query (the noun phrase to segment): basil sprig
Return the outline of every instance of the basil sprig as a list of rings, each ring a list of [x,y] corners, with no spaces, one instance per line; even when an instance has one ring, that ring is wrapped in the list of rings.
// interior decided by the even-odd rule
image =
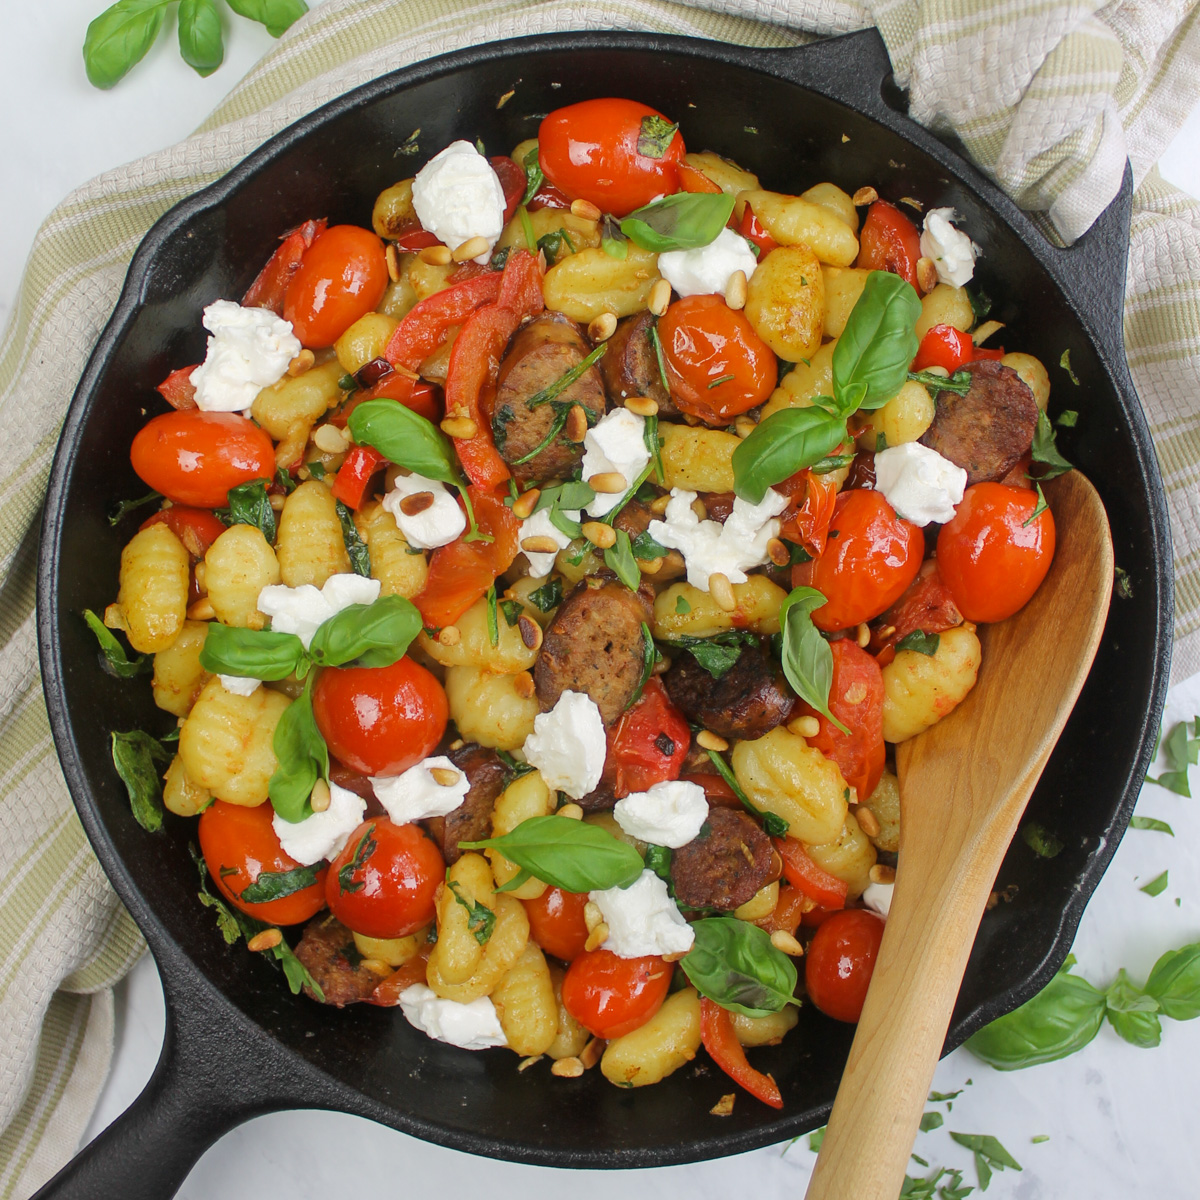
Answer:
[[[496,922],[495,911],[478,902],[470,900],[464,895],[460,884],[456,881],[449,881],[447,885],[451,891],[457,903],[467,911],[468,930],[480,945],[485,945],[489,941]]]
[[[411,601],[397,595],[381,596],[369,605],[351,605],[327,620],[318,628],[312,639],[308,655],[315,664],[323,666],[341,666],[351,662],[363,667],[386,667],[398,661],[421,630],[422,620],[419,612]]]
[[[93,611],[85,609],[82,614],[86,623],[96,637],[105,661],[105,666],[109,673],[119,678],[132,678],[149,672],[154,668],[151,657],[144,654],[138,654],[131,660],[116,637]]]
[[[268,794],[275,812],[286,821],[296,823],[311,815],[310,796],[318,777],[328,780],[329,766],[328,748],[316,724],[312,704],[313,675],[306,679],[302,694],[285,709],[275,730],[273,748],[278,764],[269,782]]]
[[[308,866],[299,866],[287,871],[279,872],[261,872],[254,881],[240,892],[240,899],[248,903],[264,903],[283,898],[304,890],[316,883],[319,868],[316,864]]]
[[[768,934],[758,927],[733,917],[709,917],[691,923],[696,938],[693,947],[679,962],[686,976],[699,993],[727,1010],[753,1017],[764,1016],[779,1012],[789,1003],[800,1005],[794,994],[797,983],[797,969],[792,959],[774,947]]]
[[[642,858],[633,847],[619,840],[602,828],[569,818],[548,815],[525,820],[508,834],[487,840],[459,843],[461,849],[495,849],[511,862],[547,884],[574,893],[629,886],[639,877],[643,868]]]
[[[825,604],[828,600],[819,590],[802,586],[794,589],[780,607],[779,615],[782,637],[781,661],[785,676],[796,694],[829,720],[847,736],[850,732],[831,712],[828,705],[833,669],[831,649],[811,620],[811,613]]]
[[[691,193],[681,192],[654,201],[630,214],[620,222],[621,232],[638,246],[654,253],[705,247],[715,240],[728,221],[734,206],[734,196],[723,193]]]
[[[216,515],[227,525],[245,524],[259,529],[268,544],[274,544],[277,527],[275,514],[270,504],[267,490],[270,480],[258,479],[233,487],[227,494],[227,508],[216,510]]]
[[[114,765],[127,790],[132,813],[138,824],[148,832],[156,832],[161,828],[163,815],[160,778],[155,763],[168,763],[172,757],[171,753],[160,741],[144,731],[135,730],[127,733],[113,732],[111,736],[111,754]]]

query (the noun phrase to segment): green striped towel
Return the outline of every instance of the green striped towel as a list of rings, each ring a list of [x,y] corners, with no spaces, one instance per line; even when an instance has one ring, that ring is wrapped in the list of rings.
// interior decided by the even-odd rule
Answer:
[[[86,357],[116,300],[129,259],[148,227],[174,203],[220,176],[275,131],[350,87],[429,56],[499,38],[587,27],[683,33],[757,46],[781,46],[877,23],[889,47],[898,82],[910,90],[912,114],[935,129],[956,131],[977,161],[1025,206],[1040,211],[1065,242],[1081,234],[1115,194],[1128,155],[1136,184],[1126,323],[1129,360],[1158,447],[1173,521],[1177,577],[1176,681],[1200,669],[1200,206],[1159,178],[1152,165],[1200,94],[1200,11],[1192,0],[889,0],[863,5],[832,0],[714,0],[688,7],[659,0],[524,0],[329,0],[294,26],[191,139],[97,178],[66,199],[40,229],[0,352],[0,433],[8,446],[33,446],[24,461],[8,454],[0,465],[0,585],[8,599],[0,612],[0,796],[5,832],[0,848],[0,1198],[26,1197],[74,1152],[107,1071],[112,1046],[112,986],[139,955],[142,943],[90,853],[55,760],[38,678],[33,618],[36,525],[57,431]]]

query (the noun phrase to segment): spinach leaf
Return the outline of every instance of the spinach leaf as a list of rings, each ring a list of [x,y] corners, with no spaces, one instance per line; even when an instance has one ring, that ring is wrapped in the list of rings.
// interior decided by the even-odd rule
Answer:
[[[447,885],[451,891],[457,903],[467,911],[468,930],[480,945],[486,945],[492,934],[496,920],[495,912],[483,904],[468,900],[462,891],[461,885],[456,881],[449,881]]]
[[[138,653],[132,661],[128,657],[125,650],[115,636],[92,610],[84,609],[83,618],[97,639],[108,672],[116,677],[125,679],[148,673],[153,670],[152,656]]]
[[[839,415],[845,417],[857,410],[878,408],[896,395],[907,378],[908,370],[919,346],[914,327],[921,314],[921,302],[912,286],[895,274],[879,270],[871,272],[838,340],[832,356],[833,389]]]
[[[540,189],[544,181],[544,174],[540,168],[539,151],[536,141],[526,154],[522,163],[526,176],[526,188],[521,203],[522,207],[528,204]]]
[[[816,628],[811,619],[811,612],[826,603],[826,596],[811,587],[796,587],[781,604],[779,616],[782,635],[781,664],[788,682],[797,694],[848,736],[850,732],[829,710],[829,694],[832,682],[832,653],[828,643]]]
[[[738,662],[743,646],[756,646],[759,638],[747,630],[728,630],[709,637],[702,638],[684,634],[668,640],[667,645],[687,650],[702,668],[716,680],[720,680]]]
[[[552,611],[562,602],[563,594],[562,579],[558,576],[552,576],[549,581],[529,594],[529,601],[543,613]]]
[[[275,811],[282,819],[296,824],[311,814],[309,797],[318,778],[328,779],[329,765],[328,749],[315,721],[312,705],[312,690],[314,675],[309,674],[301,694],[283,713],[274,733],[273,746],[278,765],[269,782],[268,794]]]
[[[163,814],[160,777],[154,763],[168,763],[172,757],[170,752],[155,738],[140,729],[125,733],[113,732],[111,736],[111,754],[114,765],[127,790],[133,815],[138,824],[148,832],[156,832],[161,828]]]
[[[336,506],[341,526],[344,544],[353,570],[358,575],[369,578],[371,574],[371,565],[368,547],[359,533],[354,521],[353,511],[341,500],[336,500]]]
[[[240,898],[247,903],[263,903],[286,897],[314,885],[317,880],[319,866],[315,864],[308,866],[299,866],[287,871],[279,872],[261,872],[254,881],[241,891]]]
[[[639,247],[655,253],[704,247],[713,242],[725,226],[733,210],[734,197],[725,193],[690,193],[682,192],[658,199],[630,214],[620,222],[621,231]]]
[[[307,656],[300,638],[293,634],[228,626],[215,621],[209,624],[200,656],[200,665],[212,673],[266,680],[281,680],[293,674],[301,676],[307,672]]]
[[[327,620],[318,628],[311,641],[309,653],[313,662],[322,666],[342,666],[352,662],[361,667],[388,667],[401,658],[422,628],[422,617],[412,602],[398,595],[388,595],[379,598],[369,605],[351,605]]]
[[[806,408],[790,408],[779,411],[764,419],[735,449],[732,456],[735,493],[753,504],[761,503],[767,488],[786,479],[802,468],[813,466],[828,455],[848,437],[845,419],[815,406]]]
[[[896,651],[906,650],[912,650],[930,657],[936,655],[940,642],[939,634],[928,634],[921,630],[915,630],[899,640],[895,646]]]
[[[216,515],[227,525],[245,524],[259,529],[268,544],[273,544],[276,536],[276,518],[268,497],[267,488],[271,481],[266,479],[259,479],[239,485],[229,490],[227,497],[228,508],[216,510]]]
[[[730,1011],[750,1016],[764,1016],[781,1011],[789,1003],[800,1005],[794,994],[797,983],[797,970],[793,960],[774,947],[767,932],[755,926],[733,917],[709,917],[691,923],[696,938],[693,947],[680,962],[683,971],[699,993]]]

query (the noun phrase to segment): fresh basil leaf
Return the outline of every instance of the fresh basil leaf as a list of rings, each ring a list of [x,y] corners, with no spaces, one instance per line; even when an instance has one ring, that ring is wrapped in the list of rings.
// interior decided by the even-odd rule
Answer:
[[[978,283],[967,284],[965,289],[972,309],[975,324],[977,325],[985,320],[991,311],[993,303],[991,298]]]
[[[549,519],[553,526],[572,540],[582,537],[582,525],[580,521],[570,518],[563,510],[556,506],[550,510]]]
[[[273,544],[276,536],[276,519],[274,511],[270,504],[267,490],[270,480],[260,479],[239,485],[229,490],[227,498],[228,508],[217,511],[216,515],[227,525],[245,524],[259,529],[268,544]]]
[[[1170,767],[1176,770],[1184,770],[1200,761],[1200,741],[1195,737],[1189,737],[1187,722],[1180,722],[1174,726],[1163,742],[1163,748]]]
[[[811,621],[811,612],[825,604],[827,598],[820,592],[810,587],[798,587],[791,592],[780,607],[779,619],[783,636],[781,662],[787,680],[797,694],[848,736],[850,732],[830,711],[828,702],[833,669],[831,648]]]
[[[563,484],[542,489],[533,513],[547,509],[578,511],[584,508],[596,498],[596,492],[584,481],[569,481]]]
[[[691,604],[681,592],[676,598],[675,612],[680,615],[685,615],[691,612]]]
[[[1024,528],[1029,525],[1048,509],[1048,504],[1041,488],[1040,483],[1035,484],[1037,497],[1037,501],[1034,509],[1028,518],[1022,523]]]
[[[940,642],[940,636],[936,633],[928,634],[921,630],[915,630],[899,640],[895,646],[896,651],[907,650],[912,650],[930,657],[936,655]]]
[[[558,576],[552,576],[549,581],[529,594],[529,601],[543,613],[550,612],[561,604],[563,596],[562,579]]]
[[[567,818],[550,815],[526,819],[508,834],[487,840],[459,843],[461,849],[494,849],[541,881],[570,893],[629,886],[640,876],[643,866],[641,857],[633,847],[617,839],[602,828]]]
[[[848,438],[845,420],[815,406],[806,408],[786,408],[762,420],[735,449],[732,456],[735,494],[753,504],[761,503],[768,487],[789,478],[799,470],[817,463]]]
[[[840,416],[848,416],[859,408],[872,409],[880,407],[896,395],[906,380],[909,367],[919,346],[914,327],[921,314],[921,303],[914,288],[898,275],[878,270],[871,272],[836,344],[832,358],[833,388]]]
[[[743,646],[754,646],[758,644],[758,637],[747,630],[727,630],[705,638],[688,635],[682,635],[666,640],[669,647],[686,649],[715,680],[720,680],[738,662]]]
[[[743,807],[753,816],[761,820],[765,830],[770,837],[785,837],[790,827],[789,822],[776,814],[758,809],[752,804],[729,766],[718,752],[708,749],[707,755],[723,779],[729,786]]]
[[[351,605],[327,620],[318,628],[311,641],[309,653],[314,663],[323,666],[342,666],[352,662],[361,667],[387,667],[398,661],[405,653],[422,628],[421,615],[412,602],[398,595],[388,595],[379,598],[369,605]]]
[[[670,871],[672,852],[670,848],[653,844],[647,844],[644,857],[645,867],[652,871],[667,883],[669,890],[672,885]]]
[[[1039,822],[1029,822],[1021,827],[1020,831],[1022,839],[1039,857],[1050,859],[1055,857],[1063,850],[1063,843],[1061,839],[1044,828]]]
[[[488,633],[489,643],[494,649],[499,646],[499,626],[498,599],[494,582],[485,593],[486,605],[486,621]]]
[[[1066,371],[1071,382],[1076,386],[1080,386],[1080,381],[1076,376],[1071,366],[1070,359],[1070,349],[1065,350],[1060,358],[1060,367]]]
[[[1152,1015],[1158,1012],[1160,1008],[1159,1002],[1151,995],[1130,980],[1125,970],[1121,968],[1116,979],[1104,993],[1109,1020],[1113,1021],[1114,1016],[1133,1014]],[[1118,1032],[1124,1037],[1127,1035],[1118,1028]],[[1113,1028],[1117,1028],[1116,1021]],[[1157,1044],[1157,1038],[1153,1044]]]
[[[655,645],[651,631],[648,625],[643,621],[642,626],[643,639],[642,648],[643,656],[642,669],[638,684],[625,708],[631,708],[641,697],[645,686],[652,674],[655,666],[661,657]]]
[[[198,868],[201,889],[197,896],[204,907],[213,908],[216,917],[218,929],[226,945],[234,945],[243,934],[242,920],[251,921],[245,914],[237,913],[226,904],[223,899],[211,892],[208,886],[208,871],[203,858],[194,846],[189,848]]]
[[[312,886],[317,882],[319,868],[316,864],[308,866],[299,866],[290,870],[281,872],[261,872],[254,881],[241,892],[240,899],[247,903],[264,903],[283,898]]]
[[[614,259],[619,260],[624,260],[628,255],[627,241],[604,237],[601,242],[601,247],[605,254]]]
[[[153,661],[151,656],[144,654],[137,654],[133,660],[129,659],[124,648],[112,632],[92,610],[86,608],[82,614],[85,621],[97,639],[105,664],[105,669],[114,676],[125,679],[148,673],[153,670]]]
[[[647,530],[639,534],[631,542],[631,549],[635,558],[641,560],[655,560],[665,557],[670,553],[669,549],[657,542]]]
[[[607,342],[601,342],[581,361],[526,401],[526,406],[531,410],[554,400],[583,376],[604,354],[607,348]]]
[[[1056,426],[1067,428],[1074,428],[1077,424],[1079,415],[1077,411],[1073,410],[1064,410],[1055,421]]]
[[[506,784],[510,782],[532,772],[535,768],[530,764],[516,760],[510,752],[502,750],[496,750],[497,755],[505,766],[507,777]]]
[[[468,930],[480,945],[486,945],[492,934],[496,921],[495,912],[483,904],[468,900],[463,893],[461,886],[457,881],[449,881],[447,885],[451,891],[457,903],[467,911]]]
[[[281,680],[294,674],[304,675],[308,658],[300,638],[293,634],[228,626],[215,621],[209,623],[204,643],[199,656],[201,666],[211,673],[267,680]]]
[[[810,1132],[808,1136],[808,1148],[813,1152],[819,1152],[823,1144],[827,1126],[823,1126]]]
[[[374,447],[390,461],[424,477],[458,486],[462,479],[451,440],[427,419],[394,401],[382,399],[365,401],[350,414],[348,425],[356,444]]]
[[[972,1053],[998,1070],[1013,1070],[1061,1059],[1081,1049],[1095,1037],[1104,1019],[1106,1007],[1104,994],[1085,979],[1070,973],[1070,958],[1046,987],[1030,1000],[1012,1012],[990,1023],[967,1039],[966,1046]]]
[[[263,24],[272,37],[278,38],[300,17],[308,11],[308,7],[304,0],[228,0],[230,8],[239,15]]]
[[[505,618],[506,623],[510,628],[517,625],[522,614],[522,606],[519,601],[513,600],[507,600],[500,602],[499,607]]]
[[[577,249],[566,229],[558,229],[550,232],[537,239],[536,246],[545,255],[547,266],[550,267],[556,264],[565,244],[568,253],[575,253]]]
[[[669,122],[666,118],[658,114],[650,114],[641,119],[636,147],[638,154],[657,160],[662,159],[667,152],[679,128],[678,124]]]
[[[376,825],[372,822],[361,835],[350,860],[339,869],[337,877],[340,894],[355,893],[364,889],[365,881],[353,879],[354,873],[361,869],[374,853],[378,846],[377,840],[373,837]]]
[[[1140,1048],[1155,1048],[1161,1043],[1161,1022],[1155,1013],[1143,1011],[1114,1011],[1110,1009],[1107,1014],[1109,1022],[1116,1033],[1126,1041]]]
[[[605,549],[603,555],[605,563],[617,576],[620,581],[633,591],[637,591],[640,585],[641,577],[640,571],[633,553],[631,541],[627,532],[619,528],[616,532],[616,540],[613,546]]]
[[[344,544],[352,567],[356,574],[369,578],[371,574],[371,563],[367,545],[359,533],[354,521],[353,511],[341,500],[336,500],[336,506],[341,526]]]
[[[281,966],[291,993],[297,996],[306,987],[320,1003],[325,1003],[325,995],[320,985],[296,955],[285,939],[272,948],[270,952]]]
[[[105,89],[112,87],[135,65],[144,57],[158,36],[171,0],[119,0],[89,23],[82,52],[88,79],[95,87]]]
[[[114,765],[127,790],[133,815],[138,824],[148,832],[156,832],[161,828],[163,811],[161,799],[161,784],[155,762],[168,763],[172,756],[155,738],[140,729],[125,733],[113,732],[111,736],[111,754]]]
[[[661,455],[661,441],[660,441],[657,415],[652,415],[644,418],[644,431],[643,435],[644,443],[654,466],[655,478],[659,484],[664,483],[665,478]]]
[[[278,765],[269,782],[268,794],[275,811],[282,819],[295,824],[312,814],[309,797],[318,778],[328,778],[329,758],[327,746],[315,722],[311,697],[314,675],[310,674],[299,697],[284,710],[274,733],[273,746]]]
[[[276,469],[275,482],[285,495],[289,495],[295,490],[298,485],[296,481],[289,471],[281,467]]]
[[[308,471],[310,478],[320,481],[326,478],[327,472],[324,463],[319,460],[312,460],[304,464]]]
[[[178,12],[178,32],[181,56],[187,64],[204,78],[221,66],[224,52],[222,28],[219,12],[212,0],[181,0]]]
[[[521,202],[521,206],[527,206],[540,189],[544,181],[544,174],[540,166],[538,145],[536,141],[526,154],[522,163],[526,176],[526,188]]]
[[[856,454],[849,453],[838,455],[828,455],[812,465],[811,470],[814,475],[821,475],[840,470],[850,465],[854,460]]]
[[[1144,991],[1155,999],[1161,1012],[1174,1020],[1190,1020],[1200,1016],[1200,943],[1194,943],[1163,954],[1155,964],[1145,985]]]
[[[654,201],[630,214],[620,222],[621,231],[639,247],[655,253],[704,247],[713,242],[726,225],[733,210],[734,196],[724,193],[692,193],[680,192]]]
[[[1130,828],[1141,830],[1164,832],[1170,836],[1174,836],[1172,827],[1167,823],[1159,819],[1141,816],[1133,816],[1130,821]]]
[[[1073,465],[1063,458],[1058,449],[1053,425],[1045,412],[1040,410],[1031,448],[1031,461],[1047,465],[1047,470],[1039,474],[1037,478],[1042,481],[1054,478],[1073,469]]]
[[[1161,874],[1138,890],[1152,897],[1156,897],[1162,893],[1168,885],[1169,881],[1169,870],[1164,870]]]
[[[709,917],[691,923],[696,938],[692,948],[680,961],[680,966],[698,992],[727,1010],[749,1016],[764,1016],[781,1011],[788,1003],[800,1005],[794,994],[797,983],[797,971],[793,960],[774,947],[768,934],[762,929],[733,917]]]
[[[128,513],[155,501],[162,499],[159,493],[153,491],[138,499],[117,502],[112,506],[107,514],[107,520],[111,526],[116,526]]]

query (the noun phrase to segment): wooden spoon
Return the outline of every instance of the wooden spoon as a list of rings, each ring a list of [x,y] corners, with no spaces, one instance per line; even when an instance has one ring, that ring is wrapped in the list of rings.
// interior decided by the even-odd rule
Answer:
[[[1075,470],[1045,486],[1056,524],[1057,547],[1049,575],[1031,601],[1011,619],[985,629],[983,662],[977,685],[953,714],[897,749],[901,797],[901,848],[895,889],[873,977],[807,1195],[807,1200],[894,1200],[899,1193],[972,944],[997,872],[1035,785],[1071,711],[1093,661],[1108,612],[1114,568],[1110,530],[1099,496],[1087,479]]]

